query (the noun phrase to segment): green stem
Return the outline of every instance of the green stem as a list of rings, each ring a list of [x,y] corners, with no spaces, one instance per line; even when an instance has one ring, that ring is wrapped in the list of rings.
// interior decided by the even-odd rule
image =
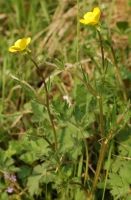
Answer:
[[[100,115],[100,119],[101,135],[101,140],[102,142],[100,151],[99,156],[98,162],[97,165],[96,172],[93,183],[91,191],[88,198],[87,199],[87,200],[91,200],[93,199],[96,188],[98,181],[99,176],[101,168],[104,158],[104,156],[106,148],[105,134],[104,129],[103,111],[102,98],[102,93],[104,85],[103,87],[102,85],[102,89],[100,95],[98,96],[97,97],[99,104]],[[102,58],[102,66],[104,70],[104,54],[102,41],[100,32],[97,30],[99,37],[101,50]],[[104,84],[104,82],[101,83]]]
[[[100,31],[97,30],[97,31],[99,38],[101,51],[102,59],[102,65],[104,71],[105,62],[104,64],[104,56],[103,45],[101,36]],[[105,72],[103,76],[102,74],[102,82],[100,95],[102,95],[103,90],[104,86],[105,78]]]
[[[93,183],[93,184],[90,195],[89,194],[89,199],[91,199],[92,200],[95,192],[98,181],[99,176],[101,168],[104,158],[104,156],[106,148],[106,142],[104,138],[105,134],[104,132],[104,128],[103,113],[102,100],[100,96],[98,96],[99,105],[100,111],[100,118],[101,134],[101,140],[102,142],[100,151],[99,155],[99,159],[98,160],[96,172],[95,177]]]
[[[81,186],[85,192],[86,196],[88,196],[88,193],[84,185],[78,182],[76,182],[70,181],[69,184],[73,184]]]
[[[101,166],[103,161],[106,148],[106,144],[103,139],[100,151],[99,160],[98,161],[95,177],[93,183],[93,184],[90,195],[89,196],[87,199],[88,200],[93,200],[94,196],[94,195],[98,181],[99,175],[100,174]]]
[[[103,109],[102,100],[101,96],[99,96],[97,97],[99,102],[100,115],[100,119],[101,133],[101,139],[103,139],[105,135],[104,130],[104,126],[103,113]]]
[[[102,60],[102,66],[104,70],[104,54],[103,47],[102,40],[101,36],[100,31],[97,30],[97,31],[99,38],[101,50]]]
[[[31,56],[30,59],[36,67],[38,72],[42,79],[44,84],[46,95],[46,104],[48,113],[52,127],[54,136],[55,146],[55,151],[57,151],[58,147],[57,146],[57,142],[56,131],[54,125],[53,119],[50,111],[49,101],[48,92],[47,86],[45,80],[45,79],[42,74],[37,64]]]
[[[80,27],[79,18],[79,0],[77,0],[77,41],[76,46],[77,44],[76,56],[76,60],[78,64],[79,61],[79,34],[80,36],[79,31],[79,25]]]

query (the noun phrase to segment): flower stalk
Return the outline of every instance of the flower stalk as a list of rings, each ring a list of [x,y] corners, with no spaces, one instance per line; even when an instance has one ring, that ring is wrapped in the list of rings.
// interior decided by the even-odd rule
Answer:
[[[97,30],[97,31],[99,38],[101,51],[102,59],[102,66],[104,70],[104,54],[102,40],[101,35],[99,30]]]
[[[92,200],[94,196],[95,191],[97,186],[99,176],[101,168],[104,158],[106,147],[105,134],[104,127],[103,112],[102,97],[102,93],[104,85],[104,79],[102,82],[102,89],[100,93],[101,94],[97,96],[97,98],[99,103],[100,119],[101,135],[101,140],[102,142],[100,150],[99,157],[97,165],[96,172],[93,183],[91,191],[88,198],[86,199],[88,200]],[[102,60],[102,66],[104,70],[104,54],[102,41],[100,32],[97,30],[98,35],[99,37],[101,50]]]
[[[99,103],[100,119],[101,136],[101,140],[102,142],[97,165],[96,172],[93,183],[91,191],[88,197],[87,196],[87,200],[91,200],[93,199],[97,184],[101,168],[104,158],[104,156],[106,148],[106,144],[104,128],[103,111],[102,98],[102,94],[104,86],[105,78],[105,74],[102,79],[101,90],[99,95],[96,95],[95,91],[94,90],[90,85],[86,84],[85,84],[90,91],[97,97]],[[99,38],[101,51],[102,61],[102,65],[103,71],[105,66],[104,59],[104,52],[103,47],[102,40],[100,32],[100,28],[99,21],[101,13],[100,9],[97,7],[93,9],[93,12],[88,12],[84,15],[84,19],[80,19],[79,22],[85,25],[92,25],[97,31]],[[74,74],[77,77],[81,80],[81,78]],[[84,84],[83,80],[82,81]]]
[[[103,113],[103,109],[101,96],[96,97],[98,98],[99,104],[100,114],[100,118],[101,134],[101,141],[102,141],[100,150],[99,157],[97,165],[96,172],[92,187],[89,197],[88,196],[87,200],[92,200],[95,192],[98,181],[99,176],[101,168],[104,158],[104,156],[106,148],[106,143],[107,145],[105,138],[104,126]]]
[[[40,70],[37,64],[31,56],[30,59],[33,63],[37,69],[37,70],[43,81],[45,89],[46,95],[46,104],[48,113],[52,127],[54,136],[55,147],[55,151],[57,151],[58,147],[57,146],[57,141],[56,132],[53,120],[50,110],[49,102],[48,91],[44,76],[42,74],[40,71]]]

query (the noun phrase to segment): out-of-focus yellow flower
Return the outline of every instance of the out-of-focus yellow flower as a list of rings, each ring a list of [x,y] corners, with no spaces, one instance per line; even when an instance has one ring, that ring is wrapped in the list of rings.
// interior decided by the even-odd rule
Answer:
[[[83,18],[85,19],[80,19],[79,22],[83,23],[81,24],[89,25],[93,25],[94,26],[98,24],[99,22],[100,17],[101,13],[100,9],[97,7],[96,6],[93,10],[93,12],[88,12],[85,14]]]
[[[31,40],[31,39],[29,36],[28,38],[18,39],[13,46],[12,45],[9,49],[10,52],[21,52],[23,54],[27,54],[27,52],[31,52],[32,51],[28,48],[27,47]]]

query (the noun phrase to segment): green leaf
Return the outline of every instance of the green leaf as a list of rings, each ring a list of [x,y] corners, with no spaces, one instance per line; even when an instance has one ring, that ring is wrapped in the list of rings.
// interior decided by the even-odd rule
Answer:
[[[82,119],[84,114],[81,110],[79,106],[75,106],[73,113],[74,114],[76,123],[80,124],[78,123],[80,123]]]
[[[22,146],[21,142],[19,141],[10,141],[9,143],[9,147],[7,151],[6,152],[9,157],[13,156],[11,155],[20,154],[21,152],[23,147]]]
[[[23,146],[26,151],[30,151],[30,153],[35,154],[35,153],[39,153],[40,155],[44,154],[48,152],[48,148],[46,148],[50,145],[42,138],[40,138],[35,141],[31,140],[27,141],[29,142],[23,143]]]
[[[56,59],[52,58],[54,63],[59,67],[57,68],[64,69],[65,69],[64,64],[64,63],[60,61],[56,58],[54,58]]]
[[[122,162],[119,172],[120,176],[126,180],[127,182],[127,183],[131,184],[131,176],[130,178],[131,170],[131,160],[127,160],[129,161]]]
[[[52,103],[54,111],[58,114],[57,115],[61,120],[66,121],[70,119],[72,113],[73,107],[69,107],[69,106],[68,102],[64,100],[65,101],[60,100],[60,98],[56,98],[58,99],[55,99]]]
[[[0,194],[0,200],[8,200],[8,194],[5,192],[4,192]]]
[[[35,176],[31,176],[28,178],[27,187],[28,185],[28,190],[31,196],[34,196],[32,195],[37,194],[39,187],[39,180],[41,179],[42,175],[39,175]]]
[[[131,79],[131,72],[125,68],[122,67],[118,69],[120,69],[121,76],[123,80],[129,79],[130,81]]]
[[[22,154],[20,157],[21,160],[28,164],[31,164],[37,160],[38,158],[36,155],[32,154],[29,152]]]
[[[6,151],[2,151],[4,150],[0,149],[0,166],[3,170],[7,170],[8,169],[9,170],[12,165],[13,165],[14,161],[11,157],[10,159],[10,155],[8,158],[8,152]]]
[[[121,22],[117,22],[116,24],[118,28],[119,29],[121,34],[124,34],[126,30],[128,27],[128,22],[126,21],[119,21]]]
[[[66,128],[62,130],[57,133],[57,136],[59,144],[59,151],[64,154],[67,154],[70,160],[71,159],[76,160],[81,153],[82,153],[83,145],[82,146],[83,137],[81,133],[77,128],[78,127],[76,127],[70,123],[67,123],[67,127],[64,127]]]
[[[118,147],[119,153],[120,155],[125,156],[131,156],[131,144],[130,146],[131,142],[131,128],[129,126],[125,126],[125,128],[119,132],[118,136],[117,134],[117,139],[120,144]]]
[[[19,168],[12,165],[9,167],[9,171],[12,172],[19,172],[21,170]]]
[[[45,115],[46,111],[44,106],[34,101],[31,101],[31,104],[34,115],[33,117],[33,121],[39,122],[37,121],[42,121],[47,118]]]
[[[62,170],[63,175],[66,174],[66,176],[70,177],[72,175],[72,171],[71,164],[69,164],[64,166],[63,166],[61,170]]]
[[[125,195],[126,194],[130,193],[130,188],[129,184],[125,179],[120,177],[118,174],[114,173],[109,173],[109,178],[108,182],[111,186],[112,187],[111,191],[110,191],[113,196],[116,196],[116,200],[117,199]]]
[[[27,165],[24,165],[20,166],[20,171],[18,173],[18,178],[21,179],[26,177],[30,174],[31,170],[31,169],[32,168]]]
[[[43,175],[45,175],[40,179],[40,183],[46,183],[47,184],[51,182],[56,182],[58,179],[57,174],[55,172],[51,171],[45,171]]]

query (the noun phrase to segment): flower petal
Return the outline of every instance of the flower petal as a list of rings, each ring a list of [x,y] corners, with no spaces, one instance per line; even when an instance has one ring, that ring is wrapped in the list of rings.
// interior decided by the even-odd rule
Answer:
[[[19,44],[19,46],[21,49],[22,50],[26,49],[27,44],[27,40],[28,39],[25,38],[21,39],[21,40]]]
[[[89,21],[82,19],[80,19],[79,22],[86,25],[89,24]]]
[[[18,39],[15,43],[14,46],[19,47],[19,45],[22,39]]]
[[[84,15],[84,19],[87,20],[91,17],[93,16],[93,12],[88,12]]]
[[[27,45],[31,42],[31,38],[29,36],[26,40],[28,41],[26,41]]]
[[[93,10],[93,13],[96,14],[100,14],[101,12],[99,8],[97,7],[96,6]]]
[[[19,46],[21,49],[22,50],[26,49],[27,45],[30,43],[31,39],[30,37],[26,38],[21,39],[20,44],[19,42]]]
[[[10,52],[14,52],[21,51],[21,49],[19,47],[15,46],[11,46],[9,49]]]
[[[100,10],[97,6],[95,9],[94,7],[93,13],[95,16],[96,21],[98,21],[98,23],[100,18],[101,12]]]

